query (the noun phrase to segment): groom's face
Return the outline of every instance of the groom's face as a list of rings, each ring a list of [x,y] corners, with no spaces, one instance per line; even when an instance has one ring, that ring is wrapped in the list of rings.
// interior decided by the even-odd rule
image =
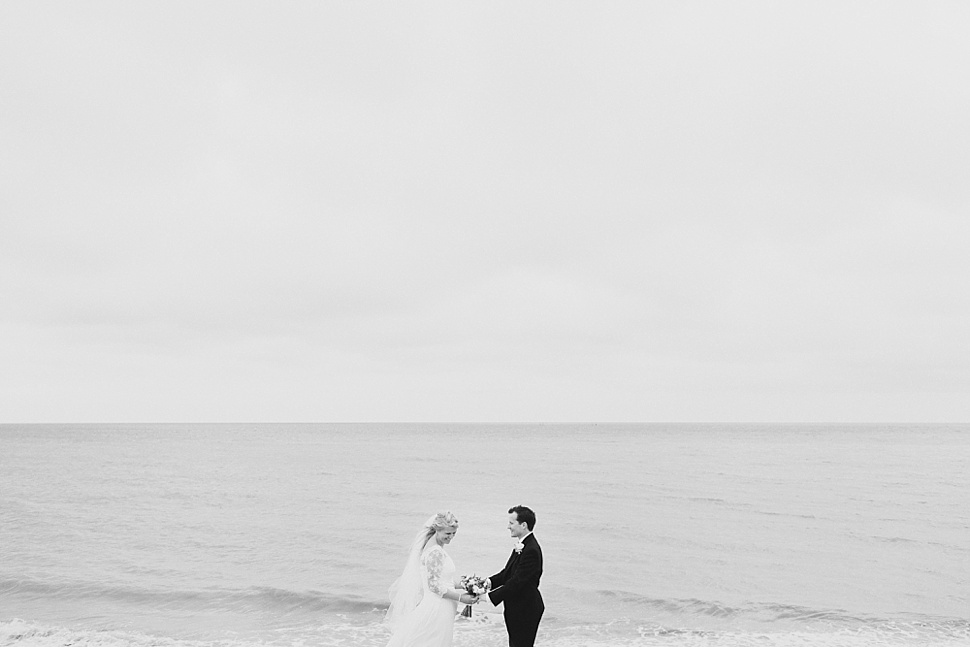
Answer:
[[[514,512],[509,514],[509,522],[508,527],[513,538],[520,538],[527,534],[528,530],[527,524],[524,522],[519,522],[517,518],[517,513]]]

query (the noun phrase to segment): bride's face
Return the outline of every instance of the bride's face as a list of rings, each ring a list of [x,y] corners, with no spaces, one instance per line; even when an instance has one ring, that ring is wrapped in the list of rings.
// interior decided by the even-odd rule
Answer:
[[[436,532],[436,541],[441,545],[449,544],[457,533],[457,527],[453,527],[449,528],[439,529]]]

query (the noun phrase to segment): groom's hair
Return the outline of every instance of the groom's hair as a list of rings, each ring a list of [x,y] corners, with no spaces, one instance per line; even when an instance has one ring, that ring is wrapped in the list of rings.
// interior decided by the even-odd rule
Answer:
[[[535,513],[529,508],[524,506],[515,506],[508,510],[509,514],[516,513],[516,518],[520,523],[525,522],[530,533],[534,528],[536,521]]]

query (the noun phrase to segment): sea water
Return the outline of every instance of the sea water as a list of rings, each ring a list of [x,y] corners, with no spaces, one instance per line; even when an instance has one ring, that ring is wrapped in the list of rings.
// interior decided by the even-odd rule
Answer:
[[[141,645],[194,646],[384,646],[388,636],[381,623],[389,586],[403,567],[407,546],[422,522],[437,510],[453,510],[461,524],[449,551],[460,573],[490,575],[502,567],[512,546],[506,526],[509,506],[524,504],[536,510],[545,566],[541,588],[547,608],[536,644],[548,647],[615,645],[848,646],[889,645],[970,645],[970,425],[474,424],[142,424],[134,425],[0,425],[0,644],[37,647]],[[456,623],[456,647],[506,644],[500,609],[482,604]]]

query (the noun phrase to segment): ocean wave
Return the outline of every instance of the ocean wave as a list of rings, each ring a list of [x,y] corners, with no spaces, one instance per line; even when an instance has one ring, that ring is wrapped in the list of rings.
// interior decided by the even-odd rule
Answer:
[[[710,600],[693,599],[657,598],[624,591],[597,590],[593,591],[568,591],[567,595],[577,597],[584,603],[610,609],[617,614],[627,613],[631,617],[653,616],[659,619],[676,622],[677,626],[690,626],[693,619],[709,619],[737,625],[789,628],[797,626],[854,629],[862,627],[887,626],[898,624],[943,628],[949,631],[954,628],[959,631],[968,631],[970,620],[918,614],[901,614],[891,617],[854,613],[840,609],[819,609],[790,604],[767,602],[753,602],[736,605],[729,605]]]
[[[766,516],[771,516],[806,519],[813,520],[817,519],[816,515],[774,511],[768,510],[754,510],[755,514]]]
[[[220,610],[243,611],[256,610],[280,613],[296,612],[361,613],[371,612],[386,607],[386,601],[369,599],[349,594],[336,595],[318,591],[296,591],[264,586],[255,586],[238,590],[213,588],[196,590],[150,589],[130,585],[81,582],[56,583],[30,579],[0,580],[0,597],[9,596],[57,601],[93,599],[152,605],[156,607],[205,611]]]

